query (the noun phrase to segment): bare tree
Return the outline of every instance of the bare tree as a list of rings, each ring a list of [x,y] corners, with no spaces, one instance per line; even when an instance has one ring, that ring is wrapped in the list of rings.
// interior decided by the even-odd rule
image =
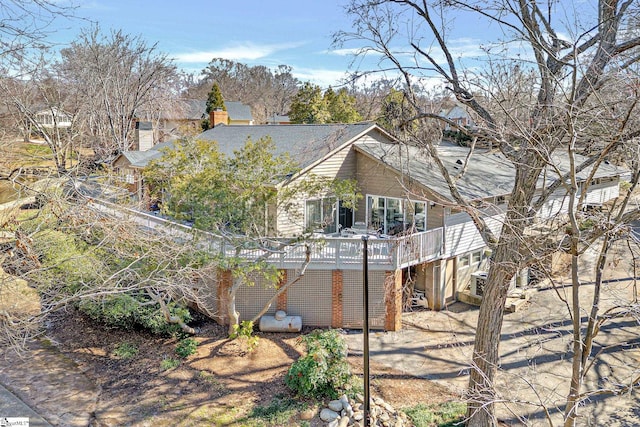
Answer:
[[[254,119],[257,123],[264,123],[273,118],[274,115],[283,115],[288,114],[289,107],[292,99],[298,89],[300,82],[293,76],[291,67],[282,64],[273,70],[263,66],[252,66],[220,58],[214,58],[202,72],[203,77],[197,86],[188,92],[190,97],[201,99],[206,99],[206,95],[214,82],[218,84],[226,101],[239,101],[251,106]]]
[[[41,59],[31,70],[23,72],[28,78],[19,79],[15,78],[7,78],[0,80],[0,87],[5,93],[4,101],[8,112],[12,114],[13,122],[9,124],[15,131],[25,133],[24,137],[27,141],[34,134],[43,139],[51,151],[50,159],[54,162],[55,169],[58,174],[66,173],[75,154],[74,143],[78,136],[75,130],[75,113],[69,99],[69,92],[61,80],[51,68],[51,63]]]
[[[30,49],[34,48],[38,49],[48,43],[46,39],[52,32],[51,26],[55,19],[73,17],[74,7],[48,0],[6,0],[0,6],[0,58],[5,65],[15,59],[22,61]]]
[[[582,230],[574,218],[569,217],[571,233],[569,240],[557,227],[540,236],[528,232],[537,219],[537,213],[555,191],[563,191],[571,197],[578,194],[577,174],[586,170],[588,183],[597,170],[620,145],[637,135],[639,129],[623,118],[637,112],[633,102],[599,135],[601,151],[585,159],[576,157],[576,148],[585,146],[593,137],[594,122],[612,115],[601,98],[605,92],[609,101],[627,97],[626,89],[616,85],[613,93],[607,82],[634,67],[638,60],[640,39],[637,35],[638,5],[631,1],[598,1],[592,9],[573,10],[569,5],[550,1],[544,6],[538,2],[516,1],[499,2],[459,1],[435,2],[403,0],[353,0],[346,10],[354,19],[353,30],[336,34],[337,43],[357,42],[362,46],[359,53],[378,56],[382,72],[394,70],[403,78],[408,96],[417,112],[410,122],[422,124],[434,119],[498,150],[513,165],[515,176],[501,233],[494,234],[470,201],[461,196],[456,187],[456,177],[450,175],[438,157],[435,141],[411,126],[404,126],[413,142],[424,145],[449,184],[451,195],[462,210],[469,214],[493,253],[487,284],[479,314],[468,394],[468,426],[495,425],[495,376],[499,362],[499,342],[509,281],[518,269],[560,248],[579,258],[582,249],[578,243],[593,242],[594,232]],[[451,33],[456,17],[464,13],[498,30],[501,38],[490,40],[478,61],[456,58]],[[416,101],[434,77],[442,81],[458,102],[474,116],[476,124],[473,128],[463,127]],[[634,211],[620,213],[616,221],[594,234],[606,234],[638,213]],[[562,170],[556,160],[555,154],[570,160],[571,170]],[[579,381],[572,385],[568,401],[571,408],[576,401],[576,391],[580,386]],[[580,198],[570,206],[570,212],[579,212],[586,202]],[[567,426],[575,422],[569,411],[566,415]],[[545,191],[535,191],[544,177]],[[574,346],[581,345],[578,332]],[[516,56],[510,53],[510,49],[518,49]],[[473,161],[473,150],[467,161]]]
[[[0,251],[0,341],[5,345],[17,346],[42,332],[43,321],[61,309],[79,308],[90,314],[101,312],[103,307],[114,306],[119,311],[116,317],[126,316],[128,312],[144,309],[148,318],[161,317],[168,324],[174,324],[186,333],[195,333],[194,329],[187,325],[182,311],[175,308],[193,305],[206,312],[211,309],[213,301],[205,289],[212,274],[208,269],[207,254],[197,247],[176,240],[174,236],[164,233],[151,233],[127,216],[126,209],[110,212],[103,209],[90,198],[72,190],[72,181],[58,180],[56,185],[50,185],[45,191],[47,203],[26,215],[7,209],[0,211],[4,235]]]
[[[113,31],[107,36],[103,35],[98,27],[82,31],[78,40],[72,43],[70,47],[62,50],[61,72],[67,85],[76,91],[75,98],[77,102],[78,120],[89,138],[93,138],[93,147],[99,159],[107,159],[114,154],[131,149],[133,142],[132,138],[135,120],[147,112],[156,111],[156,105],[163,106],[180,95],[175,91],[163,90],[172,86],[170,82],[178,80],[176,68],[165,54],[158,52],[155,45],[149,45],[139,37],[133,37],[118,31]]]

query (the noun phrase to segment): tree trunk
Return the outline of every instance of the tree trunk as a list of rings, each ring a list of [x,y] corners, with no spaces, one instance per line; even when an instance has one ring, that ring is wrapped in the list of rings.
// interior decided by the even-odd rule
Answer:
[[[572,254],[572,290],[573,330],[573,349],[572,372],[570,387],[565,410],[565,427],[574,427],[576,420],[579,394],[582,384],[583,372],[584,368],[582,356],[583,352],[581,332],[580,295],[578,272],[578,262],[577,247],[573,247],[577,251]]]
[[[510,239],[496,248],[495,258],[496,262],[491,265],[479,312],[468,394],[468,426],[483,427],[496,425],[494,402],[495,402],[495,390],[494,381],[499,359],[499,345],[505,305],[510,281],[517,269],[516,264],[517,239]]]
[[[531,155],[524,156],[516,171],[516,178],[498,243],[495,246],[479,312],[476,333],[468,393],[467,425],[475,427],[496,426],[495,406],[495,377],[499,361],[499,346],[504,312],[510,281],[521,265],[523,244],[526,240],[525,231],[529,224],[532,213],[529,208],[535,192],[536,182],[541,170],[541,157],[531,150]]]
[[[232,285],[229,289],[229,297],[228,301],[227,312],[229,321],[228,334],[231,336],[235,332],[234,329],[235,326],[239,325],[239,313],[236,309],[236,295],[240,285],[239,279],[235,279]]]

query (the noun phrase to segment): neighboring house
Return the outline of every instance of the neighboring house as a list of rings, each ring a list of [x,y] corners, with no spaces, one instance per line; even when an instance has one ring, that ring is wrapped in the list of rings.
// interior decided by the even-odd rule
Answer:
[[[306,325],[358,328],[362,326],[362,236],[369,235],[369,286],[371,327],[389,330],[400,329],[404,301],[414,293],[426,297],[426,306],[437,310],[456,300],[460,292],[471,288],[480,296],[482,292],[475,272],[486,270],[489,251],[468,215],[459,211],[438,168],[419,147],[398,144],[393,137],[376,124],[218,126],[199,135],[200,139],[216,141],[223,152],[230,155],[250,138],[255,142],[267,136],[274,141],[276,153],[288,152],[299,164],[302,171],[278,185],[291,185],[311,175],[356,180],[363,198],[355,210],[349,209],[329,194],[300,199],[293,212],[278,212],[273,225],[273,237],[297,236],[304,230],[313,230],[318,239],[313,245],[310,264],[301,280],[283,294],[269,312],[281,309],[293,315],[301,315]],[[486,150],[475,152],[457,184],[460,194],[479,205],[493,231],[498,233],[515,176],[513,168],[500,154]],[[601,205],[617,196],[621,171],[610,165],[602,165],[588,190],[587,202]],[[256,286],[241,290],[237,300],[242,319],[251,318],[273,294],[274,290]],[[454,177],[462,171],[468,149],[443,143],[439,149],[442,161]],[[285,277],[295,275],[306,255],[300,246],[272,259]],[[212,284],[220,320],[225,321],[226,290],[231,282],[227,273],[221,273],[218,280]],[[567,211],[567,200],[560,190],[537,212],[540,218],[549,218]],[[127,157],[132,153],[124,153],[116,162],[116,166],[137,170],[159,155],[155,149],[140,158]],[[585,171],[578,178],[582,180],[587,176]],[[560,164],[561,171],[569,166]]]
[[[56,127],[58,129],[64,129],[72,127],[72,117],[71,115],[56,107],[51,107],[39,110],[35,114],[35,120],[37,124],[43,128],[47,129]]]
[[[170,140],[188,133],[194,134],[200,132],[202,128],[202,122],[206,117],[206,100],[200,100],[189,99],[181,101],[172,112],[165,112],[161,113],[158,123],[158,128],[156,132],[156,140],[162,142]],[[253,117],[249,106],[240,102],[232,101],[225,101],[226,112],[227,116],[223,118],[216,120],[216,124],[222,123],[229,125],[254,125]],[[210,117],[211,124],[215,121]]]
[[[458,125],[464,127],[472,128],[475,124],[471,117],[463,106],[459,105],[456,105],[450,109],[442,114],[446,118],[454,122]],[[445,130],[455,130],[448,124],[445,125]]]
[[[164,143],[159,143],[146,150],[141,151],[137,150],[132,150],[124,152],[117,156],[112,163],[113,169],[125,185],[129,192],[136,196],[139,201],[146,201],[146,194],[142,175],[142,171],[152,159],[162,157],[162,148],[173,148],[173,142],[166,142]]]
[[[288,115],[277,115],[277,114],[272,116],[267,119],[267,124],[274,125],[278,125],[291,124],[291,121]]]

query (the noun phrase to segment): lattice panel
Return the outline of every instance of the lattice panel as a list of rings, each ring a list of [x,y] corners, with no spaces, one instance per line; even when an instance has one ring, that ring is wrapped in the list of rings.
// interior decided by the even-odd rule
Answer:
[[[297,283],[291,286],[287,291],[287,313],[290,315],[297,315],[302,316],[302,324],[316,326],[330,326],[332,317],[332,272],[329,270],[315,270],[311,271],[307,271],[304,277]],[[288,272],[289,278],[295,277],[297,271],[291,270]]]
[[[204,279],[199,280],[193,291],[197,299],[196,303],[198,307],[198,309],[203,311],[210,316],[216,315],[219,307],[218,300],[218,281],[215,272]]]
[[[363,274],[359,271],[343,271],[343,328],[363,328]],[[381,271],[371,271],[369,274],[369,325],[371,329],[384,329],[385,323],[385,272]]]
[[[271,286],[267,288],[261,279],[257,279],[254,286],[248,286],[244,283],[237,292],[236,300],[237,310],[240,314],[240,320],[251,320],[264,306],[267,301],[274,295],[276,291],[275,287]],[[274,314],[277,306],[275,300],[266,314]]]

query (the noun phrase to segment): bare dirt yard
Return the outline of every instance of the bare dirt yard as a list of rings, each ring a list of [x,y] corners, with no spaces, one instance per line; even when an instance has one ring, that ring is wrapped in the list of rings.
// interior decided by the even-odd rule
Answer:
[[[30,346],[30,350],[18,358],[6,351],[0,373],[0,380],[54,425],[129,426],[188,426],[211,425],[229,426],[324,425],[317,416],[318,402],[296,400],[285,384],[284,380],[288,367],[305,351],[296,334],[258,333],[259,345],[251,352],[244,340],[227,340],[226,329],[210,320],[200,319],[197,353],[185,359],[180,359],[175,352],[176,339],[160,338],[141,331],[126,331],[105,328],[75,311],[59,314],[48,326],[47,338]],[[457,398],[443,386],[378,364],[372,364],[372,395],[379,396],[397,408],[448,401]],[[120,357],[117,350],[124,343],[137,349],[137,354],[129,358]],[[362,375],[362,358],[351,354],[349,358],[353,373]],[[316,415],[309,421],[300,420],[302,413],[315,410]],[[180,361],[176,367],[170,367],[175,360]]]

